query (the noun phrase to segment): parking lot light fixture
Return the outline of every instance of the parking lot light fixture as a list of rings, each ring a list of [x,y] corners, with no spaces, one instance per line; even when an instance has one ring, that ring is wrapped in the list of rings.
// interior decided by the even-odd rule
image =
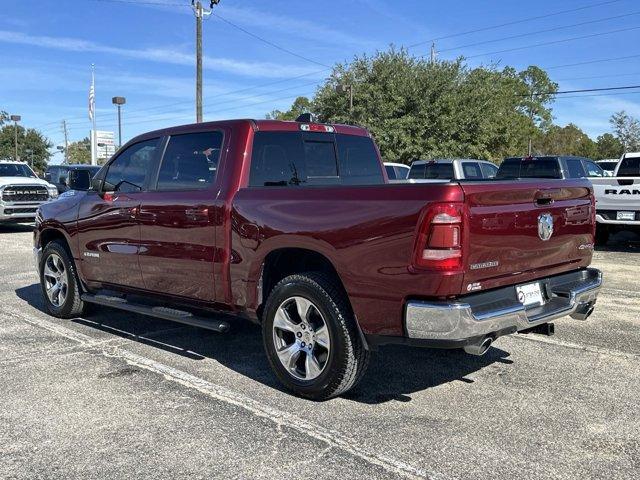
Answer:
[[[10,120],[14,122],[14,160],[18,161],[19,160],[18,153],[18,127],[17,123],[22,120],[20,115],[10,115]]]
[[[126,97],[115,96],[117,97],[112,97],[112,103],[117,106],[118,129],[118,148],[122,147],[122,142],[121,119],[121,108],[126,102]]]

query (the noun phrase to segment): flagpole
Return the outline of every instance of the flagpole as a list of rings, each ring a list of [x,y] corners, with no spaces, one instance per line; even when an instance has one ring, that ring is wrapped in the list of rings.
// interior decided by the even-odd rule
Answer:
[[[92,62],[91,67],[91,79],[90,102],[90,116],[92,121],[91,142],[91,165],[97,165],[97,156],[96,133],[96,126],[95,103],[95,66]]]

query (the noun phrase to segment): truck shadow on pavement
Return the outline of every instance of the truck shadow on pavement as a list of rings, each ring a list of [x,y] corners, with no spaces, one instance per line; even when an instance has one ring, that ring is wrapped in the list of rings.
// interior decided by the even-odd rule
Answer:
[[[260,327],[246,320],[233,318],[230,333],[222,334],[149,317],[104,307],[92,309],[85,317],[71,320],[51,319],[57,322],[69,322],[91,328],[96,332],[88,332],[83,328],[78,330],[95,338],[109,340],[114,336],[122,338],[122,343],[143,344],[182,357],[190,361],[197,361],[209,358],[246,377],[280,391],[285,391],[272,373],[264,352]],[[372,355],[368,371],[360,384],[342,398],[361,403],[376,404],[392,401],[409,402],[411,394],[451,382],[473,383],[470,375],[494,363],[512,363],[507,352],[493,346],[483,357],[470,356],[459,350],[441,350],[394,346],[383,346]],[[15,290],[18,297],[40,311],[45,311],[39,284],[34,284]],[[70,324],[69,328],[78,329]],[[164,357],[164,362],[171,361]]]

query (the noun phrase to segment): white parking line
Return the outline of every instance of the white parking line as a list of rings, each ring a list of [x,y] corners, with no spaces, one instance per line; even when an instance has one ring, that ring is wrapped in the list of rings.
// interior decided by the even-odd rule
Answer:
[[[375,452],[359,444],[353,439],[345,436],[339,432],[324,427],[289,413],[261,403],[244,395],[183,371],[115,346],[101,351],[104,356],[121,359],[137,367],[162,375],[166,379],[196,390],[216,400],[242,408],[254,415],[271,420],[279,427],[291,428],[303,434],[324,442],[331,448],[339,449],[372,465],[378,466],[391,473],[407,478],[446,479],[444,475],[415,466],[393,457]],[[35,318],[20,312],[11,312],[11,315],[26,322],[78,342],[86,346],[101,347],[100,343],[89,336],[60,325],[52,321]]]

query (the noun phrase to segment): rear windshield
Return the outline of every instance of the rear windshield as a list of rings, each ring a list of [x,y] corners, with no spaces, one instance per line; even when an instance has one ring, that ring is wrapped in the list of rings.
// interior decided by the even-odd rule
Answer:
[[[294,186],[317,185],[360,185],[383,184],[384,179],[379,159],[373,141],[369,137],[338,134],[307,132],[255,132],[249,182],[251,186]]]
[[[408,178],[411,179],[441,179],[450,180],[454,178],[453,163],[441,163],[433,162],[431,163],[412,164]]]
[[[620,166],[617,173],[617,176],[624,177],[640,177],[640,157],[632,157],[630,158],[625,158],[621,161]]]
[[[616,169],[615,168],[618,162],[616,161],[613,161],[609,162],[598,162],[597,164],[603,169],[608,171],[612,171]]]
[[[505,159],[500,166],[496,175],[497,179],[522,178],[552,178],[557,179],[562,178],[558,159],[554,157],[545,157],[529,159],[515,158]]]

